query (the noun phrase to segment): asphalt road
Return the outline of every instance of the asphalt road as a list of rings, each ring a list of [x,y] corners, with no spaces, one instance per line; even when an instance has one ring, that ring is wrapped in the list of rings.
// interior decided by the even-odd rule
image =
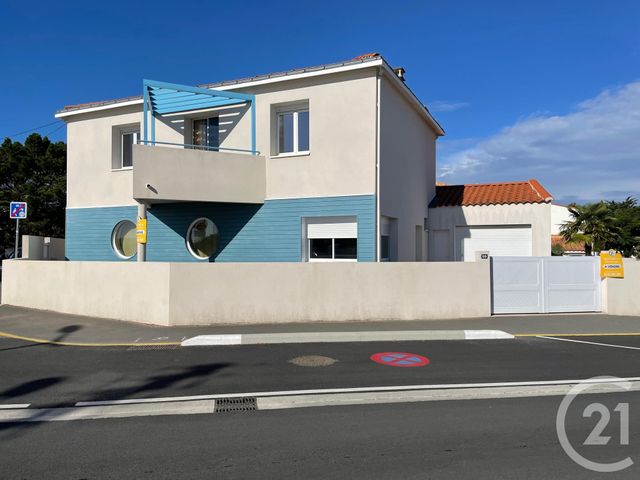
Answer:
[[[0,338],[0,404],[30,403],[34,406],[64,406],[83,401],[283,390],[347,387],[580,379],[601,375],[610,375],[623,377],[640,376],[640,337],[579,337],[579,341],[600,342],[633,347],[638,349],[613,348],[589,344],[534,338],[486,341],[408,342],[260,345],[182,348],[163,350],[132,350],[125,348],[87,348],[52,346]],[[369,360],[372,354],[387,351],[411,352],[427,356],[432,363],[422,368],[396,368],[380,365]],[[303,367],[289,363],[294,357],[320,355],[335,359],[337,363],[322,367]]]
[[[437,402],[316,408],[85,421],[8,424],[0,424],[0,479],[191,479],[214,478],[237,479],[313,479],[328,478],[345,479],[580,479],[603,478],[603,474],[590,472],[569,459],[559,444],[555,428],[556,413],[562,397]],[[640,435],[640,393],[578,396],[566,419],[568,437],[579,452],[594,461],[609,463],[631,456],[636,462],[631,468],[605,478],[637,479],[640,474]],[[585,404],[600,401],[611,410],[620,402],[630,403],[630,446],[620,446],[615,414],[604,433],[613,437],[607,446],[580,447],[599,418],[581,418]]]

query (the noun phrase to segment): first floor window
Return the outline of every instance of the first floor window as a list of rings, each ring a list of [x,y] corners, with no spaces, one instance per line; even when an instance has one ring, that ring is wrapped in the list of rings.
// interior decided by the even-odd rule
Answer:
[[[220,144],[219,117],[212,117],[210,118],[193,120],[193,145],[200,146],[204,149],[219,150]]]
[[[136,235],[136,226],[131,220],[123,220],[116,225],[112,233],[112,246],[117,255],[121,258],[126,259],[132,258],[136,253],[137,246]]]
[[[121,130],[121,139],[120,143],[121,147],[120,162],[119,168],[131,168],[133,165],[133,145],[139,143],[140,143],[140,132],[138,129],[133,130]]]
[[[189,251],[195,258],[204,260],[208,259],[214,255],[218,248],[219,238],[219,232],[217,226],[210,220],[206,218],[199,218],[192,223],[188,229],[186,237],[187,247]]]
[[[294,153],[307,153],[309,150],[309,109],[305,110],[298,110],[278,113],[277,117],[278,145],[277,154]]]

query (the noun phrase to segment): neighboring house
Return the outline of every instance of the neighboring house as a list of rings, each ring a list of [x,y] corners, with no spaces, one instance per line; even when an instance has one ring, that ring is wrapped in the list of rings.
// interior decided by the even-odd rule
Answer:
[[[561,228],[565,223],[570,222],[573,218],[567,206],[551,203],[551,235],[556,236],[561,234]]]
[[[459,185],[440,185],[436,187],[436,194],[430,205],[428,221],[429,239],[429,261],[475,261],[476,252],[487,251],[493,256],[547,256],[551,254],[551,222],[552,196],[536,179],[523,182]]]
[[[561,247],[563,251],[562,255],[567,256],[585,256],[585,247],[584,242],[568,242],[564,239],[562,235],[552,235],[551,240],[552,247],[557,245]]]
[[[145,80],[142,96],[65,107],[55,115],[68,123],[66,256],[71,260],[236,261],[335,261],[426,260],[426,206],[435,193],[435,150],[437,137],[445,133],[404,82],[404,69],[393,69],[379,54],[368,54],[345,62],[193,87]],[[148,219],[146,248],[136,245],[136,218]]]
[[[573,218],[567,207],[559,204],[551,204],[551,243],[552,247],[557,245],[561,247],[564,251],[563,255],[568,256],[581,256],[585,255],[584,242],[568,242],[561,236],[561,227],[566,223],[574,219]]]

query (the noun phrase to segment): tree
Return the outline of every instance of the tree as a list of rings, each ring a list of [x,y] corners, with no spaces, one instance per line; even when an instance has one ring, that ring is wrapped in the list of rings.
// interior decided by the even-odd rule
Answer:
[[[9,202],[14,201],[28,201],[28,218],[20,223],[20,234],[26,234],[57,237],[64,237],[66,194],[66,146],[64,142],[53,143],[46,137],[42,137],[38,134],[31,134],[24,143],[14,142],[8,138],[0,145],[0,257],[8,250],[13,250],[15,235],[15,221],[9,219]]]
[[[606,202],[600,202],[583,205],[572,204],[568,208],[573,220],[564,224],[561,228],[561,233],[566,242],[582,242],[585,246],[585,255],[592,255],[592,252],[599,252],[599,251],[617,244],[619,235],[619,230],[616,219],[611,210]]]
[[[616,244],[606,248],[614,248],[622,253],[626,257],[634,256],[640,258],[640,206],[636,199],[629,197],[625,200],[620,202],[613,201],[607,202],[608,207],[616,220],[618,231],[618,238]]]
[[[561,227],[561,233],[566,241],[584,243],[586,256],[595,252],[612,249],[619,251],[626,257],[635,256],[640,256],[640,207],[636,199],[629,197],[623,201],[603,201],[596,203],[581,205],[572,204],[568,209],[574,219]]]
[[[563,256],[565,252],[564,248],[561,244],[557,243],[553,243],[551,249],[551,255],[554,256]]]

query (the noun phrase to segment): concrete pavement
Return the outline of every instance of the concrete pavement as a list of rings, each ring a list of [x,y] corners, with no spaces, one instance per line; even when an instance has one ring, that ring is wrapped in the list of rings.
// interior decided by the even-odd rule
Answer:
[[[226,325],[199,327],[164,327],[62,314],[51,312],[0,305],[0,335],[11,336],[37,341],[81,345],[114,345],[175,344],[200,335],[215,335],[302,334],[297,338],[304,339],[305,333],[328,334],[343,332],[385,332],[392,336],[392,332],[423,331],[423,337],[418,339],[426,339],[424,332],[433,332],[433,339],[441,339],[444,331],[455,332],[454,338],[466,330],[491,330],[502,331],[515,335],[570,335],[640,334],[640,317],[614,316],[599,314],[568,314],[513,316],[499,316],[477,319],[359,322],[321,322],[268,325]],[[312,334],[307,341],[313,341]],[[405,336],[398,339],[409,340]]]

